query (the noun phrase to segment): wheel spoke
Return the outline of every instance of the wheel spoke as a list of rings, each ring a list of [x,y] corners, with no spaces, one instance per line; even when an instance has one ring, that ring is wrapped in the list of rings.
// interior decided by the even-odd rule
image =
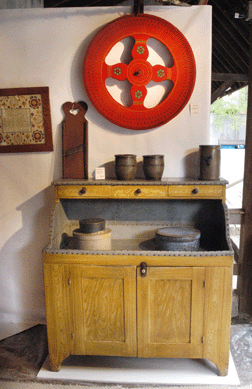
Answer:
[[[144,100],[147,94],[147,90],[145,86],[140,86],[132,85],[131,90],[131,96],[133,100],[133,103],[131,107],[130,108],[134,110],[141,110],[146,109],[143,104],[144,102]]]
[[[103,65],[103,71],[102,75],[104,82],[107,78],[111,77],[120,81],[124,81],[127,77],[127,69],[128,65],[123,63],[119,63],[112,65],[107,65],[105,62]]]
[[[148,58],[149,54],[149,52],[147,46],[147,39],[148,39],[145,34],[136,34],[132,37],[136,40],[131,53],[134,60],[135,59],[140,59],[145,60]]]
[[[152,80],[156,82],[161,82],[165,80],[172,80],[174,83],[175,81],[177,76],[177,72],[175,64],[172,68],[165,67],[161,65],[156,65],[154,66],[153,67],[153,71]]]

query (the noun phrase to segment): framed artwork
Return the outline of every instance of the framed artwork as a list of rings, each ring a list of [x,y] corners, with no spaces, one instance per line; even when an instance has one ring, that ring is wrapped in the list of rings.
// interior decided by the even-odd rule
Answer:
[[[15,153],[32,152],[53,151],[50,107],[49,96],[49,87],[35,87],[33,88],[22,88],[0,89],[0,153]]]

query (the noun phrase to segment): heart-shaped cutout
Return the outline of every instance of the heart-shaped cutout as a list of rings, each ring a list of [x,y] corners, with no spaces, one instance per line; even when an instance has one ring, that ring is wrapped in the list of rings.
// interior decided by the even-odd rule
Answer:
[[[70,111],[71,114],[73,115],[77,115],[78,114],[80,110],[78,109],[73,109],[73,107]]]

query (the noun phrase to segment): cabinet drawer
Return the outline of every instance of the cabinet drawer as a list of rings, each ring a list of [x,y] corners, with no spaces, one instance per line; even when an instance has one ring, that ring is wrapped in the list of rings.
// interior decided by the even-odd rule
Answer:
[[[225,189],[223,186],[219,185],[198,185],[200,186],[194,185],[173,185],[168,187],[168,193],[169,197],[192,198],[190,199],[197,198],[213,198],[224,199],[225,195]]]
[[[59,186],[55,187],[55,189],[56,197],[61,198],[98,198],[111,197],[112,192],[112,188],[109,186],[100,186],[92,185],[94,186],[86,185],[88,186],[82,185],[73,185],[71,186]]]
[[[125,198],[146,199],[150,198],[154,199],[165,198],[166,196],[167,191],[167,187],[163,186],[132,186],[121,185],[114,187],[113,192],[114,190],[114,198]]]

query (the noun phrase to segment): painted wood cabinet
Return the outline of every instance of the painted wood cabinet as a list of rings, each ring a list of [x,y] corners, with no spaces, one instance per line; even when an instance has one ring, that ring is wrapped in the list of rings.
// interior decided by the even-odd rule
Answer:
[[[226,246],[221,243],[209,251],[203,249],[199,253],[181,252],[174,253],[133,249],[113,250],[106,252],[85,252],[62,246],[57,235],[71,233],[66,226],[69,220],[75,220],[76,205],[75,200],[76,194],[83,188],[72,184],[55,188],[57,203],[63,195],[66,204],[56,206],[52,219],[50,241],[43,253],[48,339],[51,369],[58,371],[63,360],[69,355],[100,355],[150,358],[207,358],[215,364],[220,375],[226,375],[228,370],[231,309],[233,255],[229,243],[229,238],[225,216],[215,221],[213,215],[213,227],[217,222],[224,223],[224,238]],[[125,197],[123,197],[124,186],[120,184],[105,189],[95,185],[85,192],[98,199],[88,204],[100,212],[98,204],[106,191],[111,197],[115,195],[117,203],[128,199],[123,205],[123,209],[134,200],[135,185],[128,185],[125,189]],[[169,203],[169,186],[165,183],[149,186],[143,185],[142,198],[148,197],[147,210],[155,197],[161,200],[160,204],[156,203],[157,208],[175,207],[177,203]],[[144,224],[148,216],[140,211],[144,204],[141,200],[138,206],[143,219],[137,227],[137,234],[149,226]],[[222,185],[215,185],[217,189],[214,199],[223,204],[225,192]],[[182,190],[178,197],[188,196],[195,187],[194,183],[186,191]],[[205,197],[213,199],[213,189],[210,184],[209,196],[204,185]],[[195,205],[189,205],[189,215],[194,221]],[[126,236],[125,245],[131,247],[129,241],[134,239]],[[137,221],[130,221],[131,231]],[[115,209],[116,203],[112,202],[111,208]],[[199,202],[199,209],[206,205]],[[173,187],[172,196],[177,195]],[[71,202],[74,210],[69,211]],[[114,225],[119,228],[118,220]],[[149,220],[152,229],[153,220]],[[191,201],[195,200],[192,192]],[[209,226],[209,219],[204,221]],[[165,220],[171,216],[165,216]],[[123,233],[128,230],[124,228]]]

